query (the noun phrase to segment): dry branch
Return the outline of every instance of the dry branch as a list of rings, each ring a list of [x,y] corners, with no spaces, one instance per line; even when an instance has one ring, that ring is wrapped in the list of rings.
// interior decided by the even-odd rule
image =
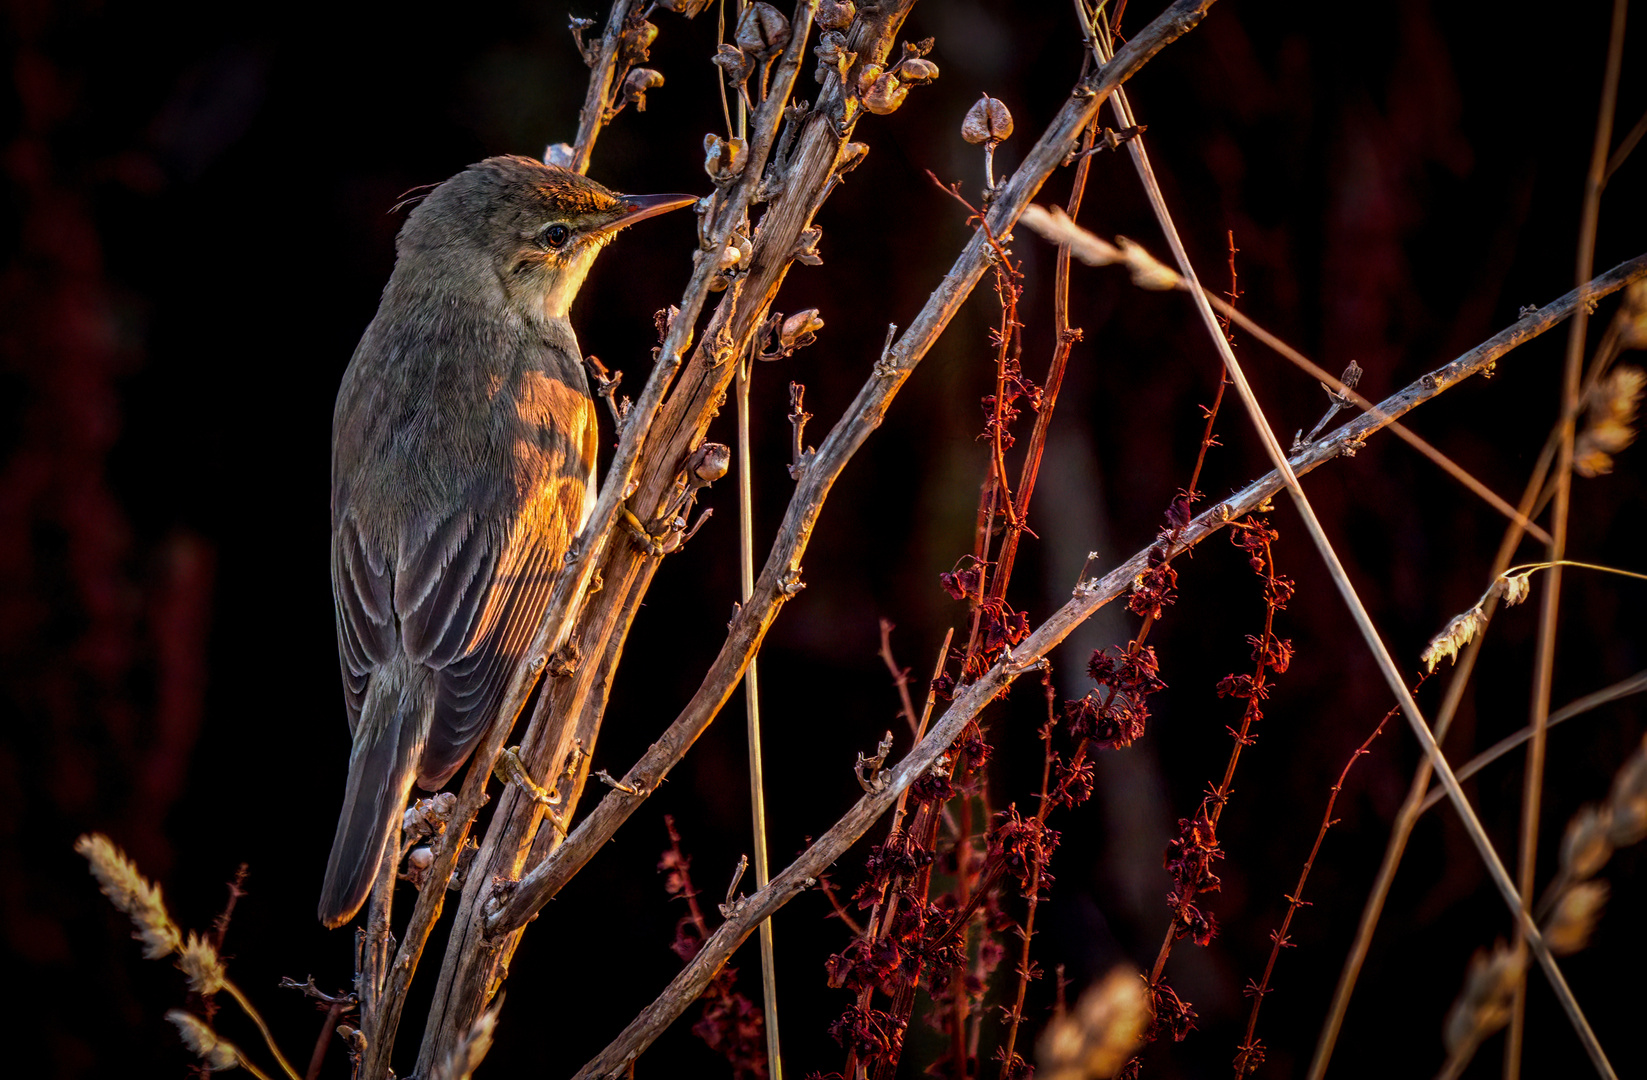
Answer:
[[[971,240],[911,326],[877,362],[868,380],[806,467],[750,600],[740,608],[729,628],[728,637],[695,695],[674,723],[622,780],[634,792],[615,791],[608,795],[551,856],[522,879],[497,912],[486,918],[489,933],[505,933],[524,925],[598,851],[681,758],[727,700],[784,601],[798,591],[801,559],[824,500],[847,462],[880,423],[894,397],[989,266],[989,244],[982,229]],[[1213,0],[1180,0],[1117,54],[1115,60],[1079,86],[1018,169],[999,189],[988,219],[997,236],[1007,231],[1042,184],[1061,163],[1106,96],[1165,45],[1193,27]]]
[[[1097,581],[1077,584],[1074,597],[1031,634],[1012,655],[962,691],[926,737],[888,773],[886,787],[865,796],[764,890],[742,900],[687,968],[605,1051],[579,1071],[579,1078],[603,1077],[626,1066],[691,1003],[751,932],[836,861],[895,802],[912,781],[932,766],[971,720],[1021,673],[1035,668],[1048,653],[1101,607],[1128,591],[1148,565],[1148,550],[1139,552]],[[1494,337],[1379,403],[1377,415],[1363,415],[1289,460],[1295,475],[1305,474],[1350,449],[1359,449],[1367,436],[1565,320],[1581,300],[1602,297],[1647,274],[1647,254],[1623,264],[1542,309],[1531,312]],[[1272,471],[1195,518],[1169,557],[1202,541],[1232,520],[1255,510],[1286,486],[1279,471]],[[684,736],[692,721],[691,706],[658,744]],[[625,779],[637,777],[653,756],[650,752]],[[512,904],[499,913],[499,924],[517,910]],[[536,882],[524,882],[515,899],[521,899]],[[524,905],[517,917],[529,919],[532,908]]]

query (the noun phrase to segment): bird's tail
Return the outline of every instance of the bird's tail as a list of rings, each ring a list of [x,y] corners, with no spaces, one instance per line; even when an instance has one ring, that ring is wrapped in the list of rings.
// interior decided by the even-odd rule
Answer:
[[[369,894],[387,841],[403,812],[426,737],[430,706],[416,676],[400,680],[392,670],[380,670],[374,677],[355,730],[344,799],[325,874],[318,911],[320,921],[329,928],[341,927],[355,916]]]

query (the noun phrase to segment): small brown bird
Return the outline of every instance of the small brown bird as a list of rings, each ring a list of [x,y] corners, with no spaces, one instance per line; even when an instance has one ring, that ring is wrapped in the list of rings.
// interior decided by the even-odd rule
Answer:
[[[412,212],[397,238],[397,261],[378,308],[344,375],[334,412],[331,569],[345,700],[353,740],[345,794],[319,903],[319,919],[330,928],[349,922],[368,895],[390,834],[413,786],[436,791],[454,774],[492,722],[501,694],[544,613],[553,577],[595,500],[596,417],[568,310],[597,253],[622,227],[697,200],[687,195],[622,196],[576,173],[508,155],[479,162],[436,187]]]

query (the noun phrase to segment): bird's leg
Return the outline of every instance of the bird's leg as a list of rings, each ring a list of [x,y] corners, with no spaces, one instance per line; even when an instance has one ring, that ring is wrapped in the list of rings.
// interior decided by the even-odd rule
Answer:
[[[555,812],[562,802],[560,798],[534,781],[519,756],[520,746],[504,749],[494,765],[493,774],[504,784],[514,783],[526,797],[544,808],[546,818],[563,838],[567,831]]]
[[[634,539],[637,545],[648,555],[657,556],[666,553],[657,538],[639,518],[626,506],[620,506],[620,521]]]

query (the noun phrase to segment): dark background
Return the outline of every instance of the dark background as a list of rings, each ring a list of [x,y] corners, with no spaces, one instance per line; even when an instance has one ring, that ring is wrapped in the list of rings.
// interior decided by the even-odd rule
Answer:
[[[184,998],[170,965],[146,962],[69,847],[82,830],[106,830],[159,882],[184,927],[207,927],[239,862],[251,875],[228,936],[232,974],[263,1008],[292,1057],[306,1059],[320,1018],[277,977],[347,983],[351,935],[322,932],[312,914],[347,757],[326,571],[329,421],[336,384],[390,269],[398,197],[484,156],[571,139],[585,80],[559,3],[187,5],[10,1],[1,32],[10,69],[0,101],[0,916],[6,951],[8,1066],[30,1076],[181,1075],[189,1060],[161,1015]],[[1224,283],[1226,230],[1235,231],[1244,308],[1334,371],[1357,359],[1375,400],[1569,289],[1611,5],[1437,4],[1406,0],[1386,6],[1225,3],[1130,84],[1171,206],[1207,281]],[[965,619],[935,578],[967,549],[985,458],[977,401],[990,379],[986,287],[939,342],[835,491],[806,559],[808,590],[786,607],[762,656],[772,853],[780,864],[857,796],[850,762],[894,723],[895,694],[875,651],[883,615],[902,663],[928,671],[944,629]],[[888,322],[907,324],[967,237],[963,213],[922,171],[978,189],[982,155],[957,137],[963,111],[985,89],[1009,104],[1019,132],[996,157],[1010,169],[1069,91],[1081,57],[1068,4],[926,0],[907,24],[909,38],[935,35],[940,80],[856,131],[873,151],[822,211],[824,266],[793,272],[777,307],[822,309],[820,343],[756,378],[758,537],[769,537],[788,495],[785,382],[805,381],[817,442],[870,370]],[[1300,591],[1276,629],[1297,644],[1223,818],[1224,890],[1209,901],[1225,929],[1208,951],[1180,945],[1168,973],[1203,1019],[1186,1044],[1150,1050],[1149,1076],[1226,1075],[1256,976],[1337,772],[1391,701],[1289,507],[1279,504],[1277,557]],[[1181,600],[1152,635],[1167,681],[1149,738],[1101,760],[1099,797],[1067,815],[1034,955],[1082,985],[1120,958],[1148,963],[1166,926],[1161,845],[1222,767],[1237,709],[1212,691],[1262,625],[1256,582],[1221,537],[1181,563]],[[1190,467],[1217,361],[1184,296],[1135,291],[1120,271],[1075,269],[1076,349],[1011,598],[1037,622],[1066,597],[1088,549],[1108,567],[1149,542]],[[738,699],[666,785],[535,926],[519,954],[489,1073],[568,1073],[609,1040],[680,966],[667,947],[679,912],[654,870],[673,813],[704,893],[717,897],[749,841]],[[1312,499],[1395,654],[1410,669],[1426,639],[1479,594],[1504,522],[1403,445],[1386,436],[1307,479]],[[1508,932],[1503,908],[1453,815],[1435,811],[1417,831],[1341,1040],[1333,1076],[1426,1075],[1441,1063],[1440,1024],[1473,950]],[[1301,1072],[1418,750],[1397,720],[1352,775],[1259,1026],[1276,1078]],[[724,483],[706,497],[718,517],[663,569],[631,636],[594,766],[621,773],[686,701],[717,645],[736,593],[735,499]],[[662,14],[653,63],[669,82],[601,136],[591,175],[622,191],[705,191],[700,138],[717,127],[712,22]],[[1513,501],[1555,415],[1564,326],[1412,416],[1414,427]],[[691,218],[678,214],[637,228],[602,257],[573,314],[584,348],[643,382],[654,310],[677,298],[690,264]],[[1563,967],[1621,1074],[1641,1075],[1643,856],[1631,849],[1604,871],[1615,891],[1595,943]],[[1564,596],[1556,705],[1642,669],[1647,658],[1643,584],[1570,572]],[[848,940],[820,895],[805,894],[777,919],[783,1032],[790,1073],[841,1067],[827,1026],[849,999],[825,986],[822,960]],[[1541,881],[1572,811],[1600,797],[1647,724],[1628,700],[1551,736]],[[1536,604],[1499,616],[1449,747],[1456,761],[1525,723]],[[1572,556],[1642,569],[1647,498],[1638,446],[1608,478],[1575,481]],[[989,712],[1000,755],[990,798],[1028,806],[1040,765],[1035,687]],[[1167,253],[1124,154],[1097,158],[1081,220]],[[1598,269],[1647,250],[1647,162],[1640,153],[1615,176],[1602,207]],[[1322,412],[1321,390],[1255,344],[1241,347],[1259,394],[1284,437]],[[1540,974],[1532,974],[1527,1075],[1583,1074],[1585,1059]],[[1051,253],[1021,229],[1027,374],[1041,379],[1050,350]],[[1233,398],[1201,486],[1215,498],[1266,467]],[[1501,852],[1513,852],[1521,780],[1514,758],[1469,785]],[[1130,637],[1137,620],[1109,609],[1054,657],[1066,695],[1082,694],[1085,652]],[[724,1074],[681,1023],[640,1062],[640,1074]],[[1618,131],[1647,108],[1642,49],[1627,46]],[[861,848],[834,872],[847,890],[861,878]],[[1032,986],[1032,1023],[1046,1014],[1051,980]],[[913,1076],[933,1046],[919,1034],[905,1059]],[[757,962],[745,951],[743,988],[758,1000]],[[1471,1075],[1497,1076],[1498,1039]],[[730,409],[711,434],[732,442]],[[1067,169],[1043,195],[1063,201]]]

